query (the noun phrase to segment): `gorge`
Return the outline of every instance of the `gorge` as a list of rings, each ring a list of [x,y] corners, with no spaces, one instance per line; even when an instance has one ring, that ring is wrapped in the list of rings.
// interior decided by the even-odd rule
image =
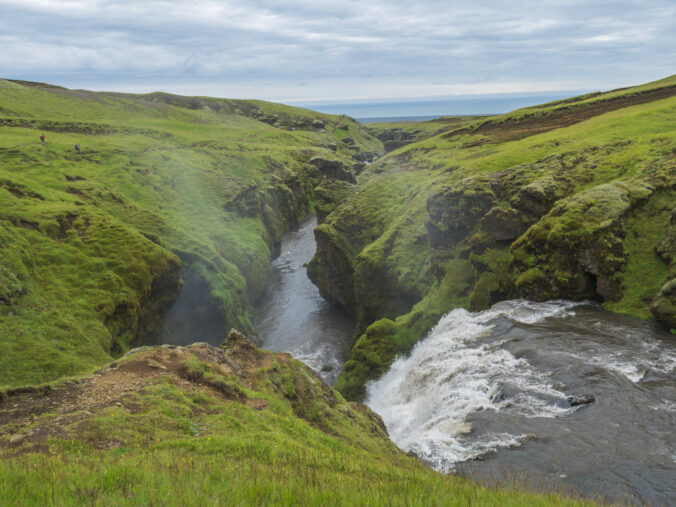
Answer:
[[[609,312],[592,303],[555,300],[544,304],[511,299],[476,314],[457,309],[444,316],[408,356],[400,357],[382,378],[368,385],[365,403],[382,416],[393,441],[405,451],[414,453],[431,467],[488,483],[522,476],[533,490],[545,484],[613,502],[667,504],[674,495],[672,478],[676,475],[675,440],[672,430],[676,396],[676,343],[667,331],[654,324]],[[303,265],[313,255],[315,219],[308,219],[296,231],[283,236],[280,257],[273,262],[273,274],[257,310],[262,320],[255,325],[263,348],[287,352],[317,370],[327,382],[333,383],[342,367],[354,324],[349,315],[319,299],[315,289],[305,277]]]
[[[525,473],[528,488],[540,480],[615,500],[666,503],[673,499],[674,443],[670,430],[675,398],[676,263],[675,153],[676,77],[644,85],[572,98],[493,117],[456,117],[412,124],[362,125],[352,119],[258,101],[75,91],[44,84],[0,80],[0,256],[0,451],[5,458],[0,479],[17,484],[36,481],[26,460],[53,466],[51,454],[35,454],[51,444],[77,469],[103,457],[112,468],[151,455],[160,463],[197,458],[211,470],[215,445],[241,464],[267,463],[269,470],[220,478],[249,487],[254,476],[276,484],[270,495],[287,494],[272,471],[282,462],[293,478],[305,472],[305,500],[321,501],[321,484],[329,482],[345,494],[363,494],[366,464],[378,462],[375,483],[379,502],[399,500],[401,477],[421,478],[412,488],[449,488],[458,495],[466,483],[474,495],[531,495],[509,490],[510,473]],[[396,443],[437,470],[508,485],[498,491],[438,475],[393,447],[384,428]],[[347,469],[351,486],[343,490],[335,483]],[[232,326],[275,353],[261,352]],[[331,388],[285,352],[308,363]],[[306,474],[319,469],[330,471],[319,480]],[[303,466],[302,452],[310,453],[312,467]],[[545,503],[570,501],[550,494]],[[101,402],[80,402],[103,392]],[[95,487],[92,499],[107,498]]]

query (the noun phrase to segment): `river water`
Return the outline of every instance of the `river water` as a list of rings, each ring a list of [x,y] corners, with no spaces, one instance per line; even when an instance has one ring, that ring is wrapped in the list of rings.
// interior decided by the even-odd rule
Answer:
[[[534,488],[556,488],[625,503],[676,505],[676,338],[654,324],[609,313],[595,304],[554,301],[539,303],[516,300],[502,302],[483,312],[471,313],[458,308],[447,314],[409,354],[396,360],[387,374],[368,386],[366,403],[383,417],[393,441],[402,449],[413,452],[433,468],[486,482],[519,479]],[[314,219],[308,219],[298,231],[284,236],[281,256],[274,261],[268,289],[257,306],[256,326],[265,348],[289,352],[319,372],[331,384],[340,372],[354,323],[347,315],[324,301],[307,278],[304,265],[314,255]],[[570,398],[592,395],[594,402],[572,406]]]
[[[280,255],[272,262],[272,267],[265,291],[256,304],[254,311],[254,324],[263,348],[280,352],[287,352],[317,371],[327,383],[334,384],[345,360],[345,353],[349,347],[355,323],[354,319],[342,309],[330,304],[321,297],[318,290],[307,277],[306,265],[314,255],[316,247],[313,233],[318,221],[313,214],[302,222],[298,230],[285,234],[282,240]]]

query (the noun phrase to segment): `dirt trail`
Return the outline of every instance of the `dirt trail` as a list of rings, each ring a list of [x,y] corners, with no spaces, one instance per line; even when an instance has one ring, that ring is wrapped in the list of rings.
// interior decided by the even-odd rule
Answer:
[[[501,121],[493,119],[485,121],[472,130],[468,128],[458,129],[441,137],[448,139],[461,135],[472,134],[481,134],[489,138],[471,145],[482,144],[486,142],[504,142],[520,139],[552,130],[569,126],[608,112],[670,97],[676,95],[676,85],[595,101],[590,103],[573,103],[546,113],[535,112],[517,119],[511,118]]]
[[[342,124],[346,117],[346,115],[344,114],[342,115],[341,115],[338,121],[334,126],[332,130],[332,134],[335,135],[336,131]]]

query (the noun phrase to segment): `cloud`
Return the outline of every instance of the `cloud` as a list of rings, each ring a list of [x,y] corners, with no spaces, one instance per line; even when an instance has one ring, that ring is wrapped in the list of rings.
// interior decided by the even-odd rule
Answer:
[[[674,71],[676,6],[669,0],[581,2],[577,0],[548,2],[519,0],[511,2],[435,1],[392,1],[257,0],[245,1],[181,0],[120,1],[102,0],[0,0],[0,76],[48,81],[69,86],[142,91],[151,86],[170,91],[201,90],[207,94],[237,96],[254,92],[261,98],[288,97],[293,98],[379,96],[436,94],[439,89],[501,90],[520,82],[521,91],[530,91],[535,87],[570,86],[574,89],[609,87],[660,78]]]

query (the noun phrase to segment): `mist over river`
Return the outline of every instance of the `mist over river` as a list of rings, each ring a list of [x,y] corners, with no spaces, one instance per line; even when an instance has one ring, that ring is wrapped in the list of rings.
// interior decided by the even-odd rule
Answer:
[[[471,313],[459,308],[448,313],[406,357],[399,358],[382,378],[368,386],[366,403],[383,417],[393,442],[406,451],[411,451],[434,468],[486,481],[524,477],[535,487],[541,484],[560,486],[615,501],[672,505],[676,500],[676,339],[654,324],[610,313],[594,304],[557,301],[542,303],[515,300],[502,302],[483,312]],[[324,301],[309,280],[304,266],[315,252],[313,216],[283,238],[281,254],[273,263],[269,285],[257,306],[255,324],[264,348],[290,353],[318,371],[330,383],[335,382],[344,361],[354,323],[347,314]]]

